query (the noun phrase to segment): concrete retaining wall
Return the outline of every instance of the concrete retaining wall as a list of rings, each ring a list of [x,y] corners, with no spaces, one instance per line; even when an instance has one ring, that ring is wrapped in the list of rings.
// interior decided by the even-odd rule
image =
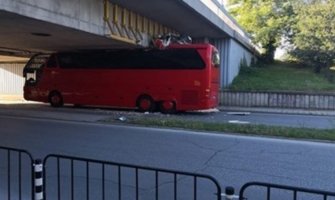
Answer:
[[[227,86],[232,83],[234,79],[238,74],[240,70],[240,66],[243,61],[249,66],[251,63],[252,59],[257,60],[257,58],[249,50],[245,48],[239,43],[233,39],[229,38],[224,38],[226,39],[220,39],[210,40],[211,43],[214,44],[220,53],[221,62],[220,65],[221,66],[220,73],[220,86],[223,87]],[[202,42],[204,41],[198,40]]]
[[[335,110],[335,94],[327,93],[313,93],[291,92],[246,92],[226,91],[222,91],[221,94],[220,102],[222,106],[227,106],[250,107],[259,107],[282,108],[306,109],[331,110]]]
[[[235,77],[239,74],[240,68],[240,66],[243,61],[244,60],[248,66],[251,64],[251,60],[253,56],[253,54],[242,46],[241,44],[232,39],[229,39],[228,50],[229,51],[228,56],[230,57],[225,58],[227,63],[227,72],[228,76],[225,81],[223,85],[224,86],[231,84]]]
[[[24,86],[23,69],[25,64],[21,63],[0,63],[0,95],[18,95],[23,96],[23,84]]]

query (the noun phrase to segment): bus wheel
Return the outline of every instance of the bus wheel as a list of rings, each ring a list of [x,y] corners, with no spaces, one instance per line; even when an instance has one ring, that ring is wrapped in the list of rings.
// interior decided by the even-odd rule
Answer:
[[[164,101],[160,102],[160,111],[165,114],[173,114],[177,112],[176,107],[176,106],[175,102],[171,101]]]
[[[138,111],[143,112],[153,112],[155,108],[155,103],[153,99],[148,95],[143,95],[139,97],[136,102],[136,105],[138,109]]]
[[[49,96],[49,102],[52,107],[59,107],[63,106],[63,100],[62,96],[59,92],[55,91],[54,91],[50,93]]]

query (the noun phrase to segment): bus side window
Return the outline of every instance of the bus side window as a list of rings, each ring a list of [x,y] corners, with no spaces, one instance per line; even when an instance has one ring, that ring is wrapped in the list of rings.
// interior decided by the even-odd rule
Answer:
[[[47,62],[47,67],[50,68],[56,68],[57,66],[57,62],[55,56],[56,55],[52,55]]]
[[[217,51],[213,51],[212,58],[212,65],[213,63],[214,67],[219,68],[220,66],[220,56],[218,52]]]

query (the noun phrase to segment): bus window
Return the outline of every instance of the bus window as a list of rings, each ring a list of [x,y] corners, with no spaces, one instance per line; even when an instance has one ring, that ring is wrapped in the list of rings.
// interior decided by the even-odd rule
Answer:
[[[55,55],[54,55],[50,56],[50,57],[46,65],[48,68],[56,68],[57,67],[57,63]]]
[[[142,70],[149,69],[163,70],[164,69],[168,70],[187,69],[198,69],[200,70],[205,68],[205,64],[201,57],[196,49],[189,48],[185,49],[171,49],[159,50],[155,49],[145,50],[122,50],[102,52],[102,51],[96,53],[92,52],[76,53],[62,53],[58,54],[58,58],[59,64],[61,68],[74,69],[138,69]]]
[[[219,54],[217,50],[214,50],[212,56],[212,63],[214,67],[219,68],[220,66],[220,58]]]

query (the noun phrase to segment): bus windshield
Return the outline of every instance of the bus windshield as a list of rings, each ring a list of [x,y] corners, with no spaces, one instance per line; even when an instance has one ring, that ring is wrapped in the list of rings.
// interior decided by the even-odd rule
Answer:
[[[50,56],[49,54],[40,54],[36,55],[28,62],[24,68],[23,75],[26,81],[26,84],[33,84],[37,82],[39,77],[38,74],[42,69]]]

